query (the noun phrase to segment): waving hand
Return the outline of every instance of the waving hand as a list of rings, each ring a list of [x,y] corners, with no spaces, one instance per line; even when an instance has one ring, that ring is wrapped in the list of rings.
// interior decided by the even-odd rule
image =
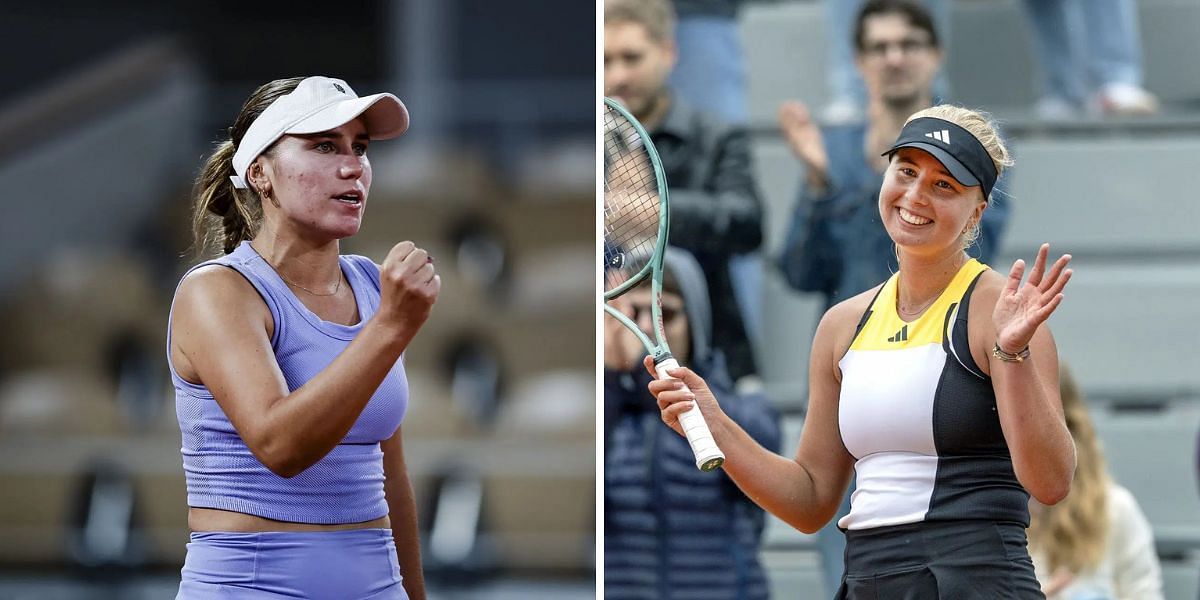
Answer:
[[[1051,267],[1049,273],[1045,273],[1050,244],[1043,244],[1040,248],[1027,281],[1022,286],[1021,281],[1025,268],[1024,260],[1017,260],[1012,267],[1008,280],[996,304],[993,314],[993,321],[996,329],[997,343],[1004,352],[1015,353],[1027,347],[1038,327],[1045,322],[1063,300],[1062,291],[1072,275],[1072,269],[1065,268],[1071,259],[1070,255],[1062,255]]]

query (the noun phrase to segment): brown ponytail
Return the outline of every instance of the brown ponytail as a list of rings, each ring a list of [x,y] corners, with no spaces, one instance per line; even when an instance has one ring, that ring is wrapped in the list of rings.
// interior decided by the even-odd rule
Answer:
[[[256,235],[262,220],[261,195],[254,189],[237,190],[229,179],[235,172],[231,162],[238,145],[254,120],[277,98],[294,90],[303,77],[276,80],[260,86],[247,100],[230,130],[230,139],[219,142],[205,163],[195,183],[192,224],[196,255],[203,256],[211,254],[219,246],[224,254],[229,254],[243,241],[251,239]],[[270,147],[262,153],[270,152]]]

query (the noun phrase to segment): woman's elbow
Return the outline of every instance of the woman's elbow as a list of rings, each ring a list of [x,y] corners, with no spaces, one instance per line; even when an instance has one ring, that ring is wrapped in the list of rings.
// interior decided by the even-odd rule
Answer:
[[[289,479],[294,477],[304,471],[309,466],[294,458],[279,456],[265,456],[259,459],[264,466],[274,474],[285,479]]]
[[[294,477],[304,471],[307,467],[298,464],[292,463],[277,462],[271,464],[263,463],[272,473],[282,478],[289,479]]]
[[[801,532],[807,534],[814,534],[823,528],[833,519],[840,504],[829,507],[817,507],[812,511],[806,514],[789,515],[789,518],[784,519],[789,525]]]
[[[1045,505],[1053,505],[1065,499],[1069,493],[1077,466],[1075,448],[1072,444],[1060,452],[1052,454],[1053,459],[1025,465],[1025,468],[1017,472],[1018,479],[1034,499]]]
[[[279,477],[290,479],[303,472],[315,462],[303,456],[299,449],[279,441],[264,441],[263,443],[251,445],[250,449],[255,456],[266,468]]]
[[[1070,489],[1069,485],[1058,486],[1030,492],[1033,497],[1041,504],[1048,506],[1054,505],[1066,498]]]
[[[811,535],[817,533],[825,525],[813,522],[794,523],[794,527],[799,531],[805,534]]]
[[[1035,486],[1025,486],[1030,494],[1040,503],[1048,506],[1056,504],[1066,498],[1069,494],[1073,478],[1073,467],[1071,470],[1062,475],[1051,478]]]

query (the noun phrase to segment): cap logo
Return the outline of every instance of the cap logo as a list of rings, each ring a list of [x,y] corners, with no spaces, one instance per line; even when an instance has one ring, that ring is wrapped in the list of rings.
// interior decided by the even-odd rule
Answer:
[[[925,137],[929,137],[948,145],[950,144],[949,134],[949,130],[943,129],[944,130],[925,133]]]
[[[332,83],[333,87],[339,92],[344,94],[346,91],[343,86],[337,83]]]

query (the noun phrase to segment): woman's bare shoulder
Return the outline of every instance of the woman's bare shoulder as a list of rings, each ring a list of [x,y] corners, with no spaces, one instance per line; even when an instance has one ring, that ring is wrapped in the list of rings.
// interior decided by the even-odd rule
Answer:
[[[884,284],[880,283],[876,286],[837,303],[826,311],[819,323],[814,341],[814,351],[823,350],[832,353],[834,357],[841,357],[852,343],[859,321],[869,308]]]
[[[175,295],[177,308],[185,307],[200,302],[226,302],[242,300],[253,300],[258,295],[252,284],[242,275],[234,269],[220,264],[210,264],[194,269],[182,279]]]
[[[839,327],[845,325],[856,326],[861,317],[870,307],[884,283],[880,284],[851,297],[839,302],[826,311],[822,321],[829,321],[830,325]]]
[[[200,267],[187,274],[181,282],[176,292],[173,309],[174,321],[187,323],[206,322],[233,324],[243,319],[247,323],[263,323],[269,334],[273,324],[270,310],[258,292],[246,277],[234,269],[223,265],[214,264]]]

